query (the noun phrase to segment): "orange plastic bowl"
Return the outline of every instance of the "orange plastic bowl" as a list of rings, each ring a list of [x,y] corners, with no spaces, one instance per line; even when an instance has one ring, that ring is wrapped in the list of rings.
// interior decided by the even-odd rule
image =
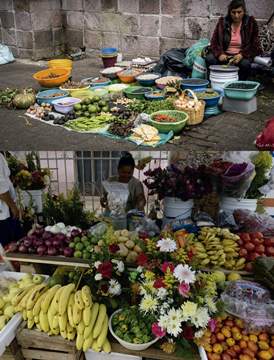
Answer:
[[[131,71],[129,74],[128,70],[124,70],[126,71],[122,71],[117,74],[117,75],[122,82],[125,83],[131,83],[135,82],[135,77],[139,75],[139,72]]]
[[[48,61],[48,67],[51,68],[61,68],[70,70],[71,73],[73,65],[73,64],[72,60],[68,59],[53,59]]]
[[[51,88],[52,87],[57,87],[59,86],[68,80],[70,75],[70,70],[69,70],[65,68],[50,68],[38,72],[33,75],[33,78],[38,81],[39,84],[43,87]],[[50,77],[53,75],[55,77]]]

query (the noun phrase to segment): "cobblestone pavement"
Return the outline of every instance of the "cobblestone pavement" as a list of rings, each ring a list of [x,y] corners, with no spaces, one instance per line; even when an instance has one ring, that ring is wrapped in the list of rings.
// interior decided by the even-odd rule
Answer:
[[[265,88],[258,96],[258,110],[250,115],[244,115],[227,112],[215,117],[210,118],[199,125],[183,132],[180,138],[175,140],[172,144],[167,144],[156,149],[169,150],[175,149],[190,150],[255,150],[254,143],[256,136],[262,129],[267,120],[274,115],[274,87],[270,79]],[[28,150],[32,149],[39,150],[80,150],[84,149],[109,150],[120,150],[122,145],[124,151],[137,149],[137,145],[124,141],[113,141],[104,137],[92,134],[79,134],[57,127],[51,126],[25,116],[22,111],[14,111],[0,108],[0,140],[1,150]],[[37,87],[37,83],[32,78],[32,74],[39,70],[44,63],[35,63],[18,61],[14,63],[0,66],[0,88],[11,87],[25,87],[30,86]],[[85,77],[97,75],[101,66],[98,61],[91,59],[85,59],[74,63],[73,78],[79,80]],[[145,147],[138,147],[139,150],[145,150]]]

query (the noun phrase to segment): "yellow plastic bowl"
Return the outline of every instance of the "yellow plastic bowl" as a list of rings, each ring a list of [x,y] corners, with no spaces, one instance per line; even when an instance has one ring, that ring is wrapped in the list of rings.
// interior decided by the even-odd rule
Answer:
[[[78,92],[81,96],[82,92],[84,94],[85,92],[89,92],[90,90],[90,86],[86,86],[82,88],[69,89],[64,87],[60,86],[60,89],[65,91],[69,92],[69,94],[73,97],[79,97],[78,94]]]
[[[72,71],[73,63],[73,61],[69,59],[53,59],[48,61],[48,67],[51,68],[64,68],[70,70],[70,72]]]
[[[94,95],[93,91],[89,88],[87,89],[71,89],[67,91],[69,91],[71,96],[74,97],[81,99],[81,100],[88,97],[93,97]]]
[[[57,87],[59,86],[68,80],[70,75],[70,71],[68,69],[60,68],[50,68],[38,72],[33,75],[33,78],[38,81],[39,84],[43,87],[51,88],[52,87]],[[50,77],[51,75],[55,75],[57,77]]]

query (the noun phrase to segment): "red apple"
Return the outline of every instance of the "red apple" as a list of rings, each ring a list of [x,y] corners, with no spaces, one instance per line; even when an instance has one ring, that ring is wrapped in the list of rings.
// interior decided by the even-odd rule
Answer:
[[[251,239],[253,238],[256,239],[254,238],[263,239],[264,238],[263,234],[260,232],[255,232],[250,234]]]
[[[238,243],[241,247],[244,243],[244,242],[241,238],[238,240]]]
[[[246,257],[248,253],[248,252],[245,248],[241,248],[239,252],[240,256],[242,257]]]
[[[240,237],[244,242],[250,242],[251,239],[249,234],[247,233],[242,233],[241,232]]]
[[[251,240],[255,245],[259,245],[264,243],[264,239],[260,238],[255,238],[253,241],[251,238]]]
[[[251,242],[246,242],[244,246],[247,251],[253,251],[255,249],[255,245]]]
[[[265,238],[264,241],[264,245],[268,247],[274,246],[274,238]]]
[[[258,254],[262,254],[261,255],[265,253],[265,246],[262,244],[258,244],[260,245],[256,245],[255,250]]]
[[[253,252],[255,253],[251,253],[249,257],[251,261],[254,261],[258,256],[259,258],[260,254]]]
[[[274,247],[272,246],[268,247],[266,247],[265,254],[268,256],[274,257]]]
[[[252,263],[247,263],[244,268],[245,271],[252,272],[253,270],[253,268]]]

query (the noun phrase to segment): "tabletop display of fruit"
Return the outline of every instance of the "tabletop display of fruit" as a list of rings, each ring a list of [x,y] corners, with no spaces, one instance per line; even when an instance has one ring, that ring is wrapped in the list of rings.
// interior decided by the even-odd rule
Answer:
[[[239,254],[246,259],[247,263],[244,270],[252,271],[252,267],[251,262],[255,260],[257,257],[261,256],[274,257],[274,238],[266,238],[262,233],[258,232],[252,233],[239,233],[240,238],[238,241],[240,248]]]
[[[102,99],[98,96],[94,96],[92,97],[86,98],[81,101],[81,103],[75,104],[73,109],[77,118],[82,116],[89,117],[102,112],[109,112],[109,108],[108,101]]]
[[[268,360],[273,359],[274,353],[274,335],[261,331],[251,333],[245,330],[243,320],[227,316],[217,319],[216,327],[214,332],[206,331],[203,338],[199,341],[203,343],[204,350],[205,349],[209,360],[234,360],[232,359],[247,360],[257,359],[260,360]]]
[[[89,286],[85,286],[78,290],[73,282],[64,286],[57,284],[50,288],[44,284],[38,285],[33,289],[27,292],[17,305],[17,309],[22,311],[24,320],[26,320],[28,328],[31,329],[35,326],[40,330],[51,335],[60,335],[64,338],[70,340],[76,339],[76,349],[86,351],[91,348],[95,351],[100,351],[111,352],[110,344],[107,338],[108,328],[108,317],[105,304],[93,303]]]
[[[0,332],[3,328],[18,310],[18,305],[24,296],[26,294],[41,286],[41,284],[44,280],[44,277],[40,275],[34,275],[27,273],[18,281],[11,278],[7,278],[3,277],[0,278]]]
[[[227,229],[212,227],[202,227],[196,239],[194,236],[191,241],[188,242],[188,247],[193,251],[193,261],[198,267],[223,268],[230,270],[242,270],[245,265],[245,258],[239,255],[239,243],[238,245],[239,236],[232,233]]]

